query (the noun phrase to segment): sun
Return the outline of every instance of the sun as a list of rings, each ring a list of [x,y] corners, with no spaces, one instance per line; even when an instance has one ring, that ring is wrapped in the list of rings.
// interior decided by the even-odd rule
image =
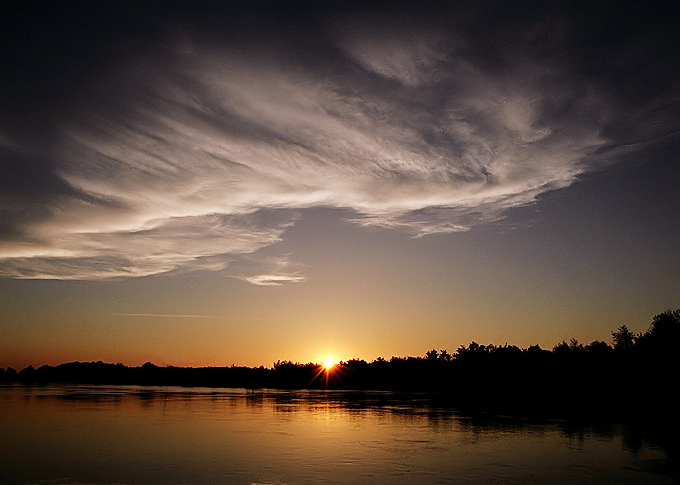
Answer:
[[[316,370],[309,384],[316,381],[318,384],[322,384],[327,389],[334,388],[341,383],[345,373],[343,368],[345,364],[328,355],[322,359],[320,364],[315,364],[315,368]]]

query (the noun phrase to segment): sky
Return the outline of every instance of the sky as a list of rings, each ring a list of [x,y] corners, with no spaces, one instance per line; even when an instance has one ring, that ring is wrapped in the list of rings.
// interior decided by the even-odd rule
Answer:
[[[566,339],[611,341],[611,331],[622,325],[644,332],[655,314],[680,307],[680,55],[680,7],[670,2],[174,2],[9,2],[0,5],[0,308],[0,367],[55,364],[77,360],[185,366],[272,365],[277,359],[298,362],[421,355],[431,348],[453,350],[471,342],[551,347]]]

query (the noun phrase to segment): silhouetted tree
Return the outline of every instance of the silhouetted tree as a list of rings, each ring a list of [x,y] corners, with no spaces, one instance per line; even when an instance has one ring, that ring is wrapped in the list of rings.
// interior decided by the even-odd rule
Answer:
[[[655,315],[649,329],[645,336],[649,339],[674,345],[674,346],[678,344],[678,340],[680,336],[680,310],[668,311]]]
[[[612,349],[607,343],[602,341],[595,340],[589,344],[585,346],[585,350],[590,353],[600,354],[604,354],[611,351]]]
[[[621,325],[617,330],[611,332],[615,351],[616,350],[624,350],[631,349],[635,343],[637,336],[631,332],[626,325]]]
[[[19,379],[26,382],[34,382],[35,380],[35,376],[36,372],[32,365],[30,365],[20,371],[18,375]]]
[[[567,341],[563,341],[560,343],[553,347],[553,353],[556,354],[567,354],[569,353],[571,349],[569,345],[565,342]]]
[[[582,344],[580,344],[576,338],[571,338],[570,341],[569,346],[571,351],[574,352],[581,352],[585,351],[585,350]]]
[[[531,354],[536,354],[545,353],[543,352],[549,353],[549,351],[541,348],[540,345],[536,344],[532,345],[527,348],[527,352]]]
[[[428,361],[436,361],[438,358],[438,351],[434,349],[430,350],[431,351],[426,352],[426,357]]]

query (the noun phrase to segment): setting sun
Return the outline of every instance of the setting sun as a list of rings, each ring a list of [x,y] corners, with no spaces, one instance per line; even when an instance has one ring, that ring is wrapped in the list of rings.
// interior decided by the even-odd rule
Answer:
[[[323,365],[326,370],[329,370],[335,366],[335,363],[333,359],[331,358],[325,358],[323,361]]]

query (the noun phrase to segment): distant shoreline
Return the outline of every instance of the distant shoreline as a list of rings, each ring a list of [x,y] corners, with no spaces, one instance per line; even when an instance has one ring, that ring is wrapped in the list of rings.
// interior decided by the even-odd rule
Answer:
[[[575,340],[561,343],[549,351],[534,345],[524,350],[511,345],[498,346],[471,343],[450,353],[433,349],[423,357],[393,357],[389,360],[380,358],[371,362],[355,359],[328,368],[316,363],[276,362],[273,367],[191,367],[159,366],[149,363],[136,367],[100,362],[73,362],[54,366],[28,367],[17,372],[13,369],[0,369],[0,383],[46,384],[56,383],[201,387],[218,388],[277,389],[375,390],[431,393],[441,402],[483,410],[537,415],[590,416],[651,421],[658,419],[678,421],[675,396],[680,359],[677,346],[680,342],[680,309],[655,315],[648,331],[643,334],[633,334],[624,325],[612,333],[613,346],[599,340],[583,346]]]

